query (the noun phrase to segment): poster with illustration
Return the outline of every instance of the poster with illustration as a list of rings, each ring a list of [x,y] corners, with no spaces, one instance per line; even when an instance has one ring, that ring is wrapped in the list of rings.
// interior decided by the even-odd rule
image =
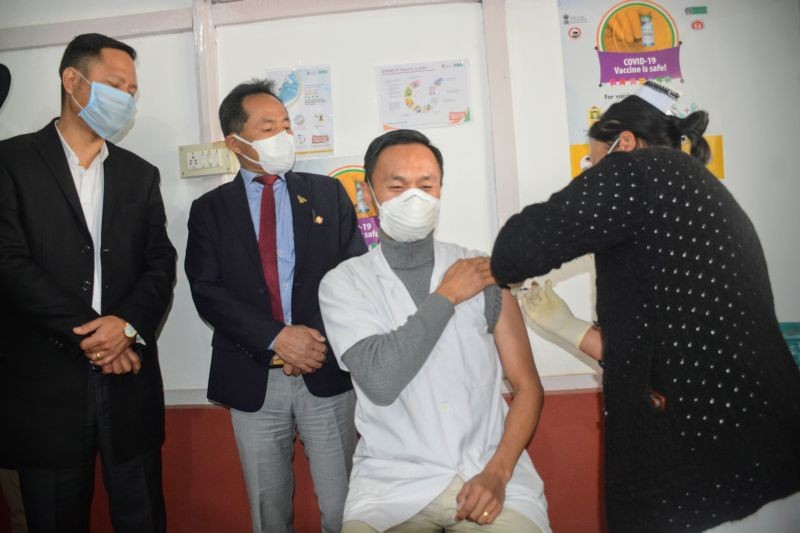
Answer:
[[[373,201],[370,189],[365,182],[365,175],[361,157],[342,157],[318,159],[309,159],[296,162],[294,171],[315,173],[330,176],[339,180],[353,203],[357,216],[359,229],[365,242],[370,250],[379,244],[379,222],[377,210]]]
[[[292,125],[296,148],[297,157],[327,155],[332,154],[334,147],[332,102],[331,97],[331,75],[330,66],[315,66],[294,68],[272,69],[267,71],[267,78],[275,81],[275,90],[287,109]]]
[[[611,104],[635,93],[646,80],[655,80],[682,94],[675,108],[675,115],[684,116],[700,108],[707,110],[711,102],[696,103],[693,98],[696,88],[702,85],[711,71],[702,64],[707,59],[701,51],[708,31],[716,31],[706,27],[719,0],[712,0],[696,5],[667,0],[659,3],[643,0],[608,2],[592,0],[558,0],[566,87],[571,169],[573,176],[577,176],[588,164],[587,132],[589,128]],[[724,177],[722,137],[707,131],[706,137],[713,153],[709,168],[719,179]]]
[[[385,130],[405,128],[416,129],[459,125],[470,121],[469,76],[469,68],[467,60],[449,60],[410,64],[381,66],[376,69],[381,127]]]

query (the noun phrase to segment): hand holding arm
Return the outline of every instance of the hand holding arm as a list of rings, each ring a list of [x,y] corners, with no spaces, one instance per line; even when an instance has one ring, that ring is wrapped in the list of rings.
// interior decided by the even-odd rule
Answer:
[[[481,292],[486,286],[496,284],[491,272],[488,257],[475,257],[467,259],[460,259],[448,268],[439,286],[435,292],[449,300],[454,306]]]

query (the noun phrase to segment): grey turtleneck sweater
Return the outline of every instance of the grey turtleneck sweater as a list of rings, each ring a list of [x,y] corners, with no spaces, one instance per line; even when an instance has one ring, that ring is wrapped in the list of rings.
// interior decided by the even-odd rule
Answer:
[[[369,399],[377,405],[390,405],[413,378],[425,362],[455,310],[451,302],[439,294],[429,292],[434,263],[434,242],[432,233],[422,240],[405,244],[393,240],[381,232],[381,251],[393,271],[404,284],[417,307],[417,311],[409,317],[406,323],[395,330],[388,333],[366,337],[352,346],[341,356],[352,376]],[[494,285],[485,289],[485,314],[489,331],[493,330],[501,310],[502,296],[498,286]]]

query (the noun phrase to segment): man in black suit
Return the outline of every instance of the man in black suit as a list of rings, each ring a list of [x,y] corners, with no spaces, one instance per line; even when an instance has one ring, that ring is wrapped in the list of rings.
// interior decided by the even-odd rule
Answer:
[[[254,531],[276,533],[292,530],[292,460],[294,433],[298,429],[308,456],[325,532],[339,532],[355,441],[353,414],[355,400],[349,375],[340,369],[325,338],[317,294],[321,277],[342,261],[367,251],[360,235],[352,203],[339,181],[328,177],[290,171],[294,161],[294,143],[287,110],[272,90],[272,82],[255,80],[238,86],[221,103],[219,117],[228,148],[238,156],[242,168],[234,180],[198,198],[191,207],[185,266],[195,304],[201,316],[214,328],[208,399],[229,406],[248,494]]]
[[[125,132],[133,122],[136,89],[135,52],[130,46],[100,34],[78,35],[66,48],[60,67],[62,99],[60,116],[40,131],[0,142],[0,361],[0,426],[5,430],[0,442],[0,466],[18,469],[30,531],[88,531],[95,458],[99,449],[114,530],[136,532],[164,531],[164,515],[160,449],[164,435],[163,391],[156,347],[156,334],[170,300],[175,277],[176,253],[167,236],[157,168],[135,155],[106,141]]]

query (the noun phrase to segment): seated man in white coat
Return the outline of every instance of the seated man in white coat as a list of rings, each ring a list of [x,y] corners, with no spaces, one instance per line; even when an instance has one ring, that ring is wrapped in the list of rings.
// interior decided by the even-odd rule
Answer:
[[[542,483],[525,449],[537,425],[544,397],[519,307],[507,290],[499,290],[490,273],[488,259],[471,250],[432,239],[438,216],[443,170],[442,155],[421,132],[396,129],[373,140],[365,156],[365,173],[380,211],[381,245],[365,255],[345,261],[323,278],[319,293],[321,311],[331,345],[341,367],[351,373],[357,397],[355,420],[361,439],[357,445],[344,514],[343,533],[386,531],[437,531],[550,532]],[[504,373],[515,394],[510,409],[500,393]]]

